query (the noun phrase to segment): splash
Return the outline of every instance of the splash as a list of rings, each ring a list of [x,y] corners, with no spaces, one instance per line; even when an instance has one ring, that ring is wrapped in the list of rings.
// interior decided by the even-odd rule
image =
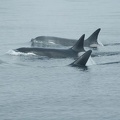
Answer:
[[[46,42],[47,41],[40,41],[34,40],[33,42],[32,40],[31,46],[34,47],[47,47],[51,48],[55,47],[55,48],[59,46],[60,47],[62,46],[60,44],[56,44],[53,40],[50,40]]]
[[[52,45],[56,45],[56,43],[52,41],[49,41],[49,44]]]
[[[104,46],[101,41],[98,40],[98,43],[100,46]]]
[[[33,53],[29,53],[17,52],[13,50],[9,50],[7,53],[7,54],[17,56],[34,56],[37,55]]]

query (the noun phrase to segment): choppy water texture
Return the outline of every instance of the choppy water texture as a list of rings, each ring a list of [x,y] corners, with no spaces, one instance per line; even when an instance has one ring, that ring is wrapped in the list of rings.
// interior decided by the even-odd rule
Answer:
[[[120,50],[120,27],[120,7],[119,0],[75,0],[0,0],[0,120],[74,120],[116,120],[120,119],[120,54],[98,56],[93,58],[97,65],[90,66],[86,69],[78,69],[67,65],[74,61],[73,59],[50,59],[33,55],[33,54],[26,55],[13,53],[12,49],[20,47],[30,46],[30,41],[31,39],[41,35],[45,35],[78,39],[81,35],[85,33],[87,37],[98,28],[102,28],[98,39],[104,44],[108,46],[100,47],[94,52],[119,52]]]

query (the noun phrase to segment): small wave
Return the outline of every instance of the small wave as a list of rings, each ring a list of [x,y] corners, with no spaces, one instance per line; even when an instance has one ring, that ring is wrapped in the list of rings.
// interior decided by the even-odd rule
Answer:
[[[120,43],[112,43],[108,44],[104,44],[104,46],[115,46],[120,45]]]
[[[17,56],[35,56],[37,55],[33,53],[29,53],[17,52],[13,50],[9,50],[7,53],[7,54]]]
[[[55,45],[57,44],[53,41],[48,41],[48,44]]]
[[[91,43],[90,48],[98,48],[99,46],[103,46],[101,47],[105,46],[100,42],[98,40],[98,44],[92,44]]]
[[[14,56],[25,56],[30,59],[32,60],[35,59],[39,59],[41,60],[50,59],[46,56],[39,56],[33,53],[28,52],[30,53],[17,52],[14,50],[9,50],[6,54]]]
[[[97,53],[92,53],[92,57],[96,57],[107,56],[119,55],[120,53],[120,52],[95,52]]]
[[[101,41],[98,40],[98,43],[100,46],[104,46]]]
[[[120,61],[115,61],[117,62],[112,62],[104,63],[98,64],[101,65],[108,65],[115,64],[119,64],[120,62]]]
[[[31,41],[31,46],[34,47],[46,47],[49,48],[47,47],[52,48],[55,47],[53,48],[61,47],[62,49],[63,46],[54,42],[53,40],[45,41],[38,41],[34,39],[34,40]]]

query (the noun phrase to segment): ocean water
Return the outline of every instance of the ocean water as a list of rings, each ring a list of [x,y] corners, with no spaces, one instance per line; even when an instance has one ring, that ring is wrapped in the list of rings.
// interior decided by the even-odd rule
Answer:
[[[69,58],[65,59],[50,59],[43,57],[39,57],[32,54],[17,54],[12,50],[21,47],[26,47],[30,46],[30,41],[31,39],[41,35],[45,35],[79,39],[80,36],[85,33],[86,38],[97,29],[101,28],[98,40],[107,45],[99,47],[95,52],[120,52],[120,7],[119,0],[74,0],[4,0],[0,0],[0,120],[74,120],[120,120],[120,54],[98,56],[92,58],[97,64],[88,66],[86,69],[71,67],[68,65],[75,60]]]

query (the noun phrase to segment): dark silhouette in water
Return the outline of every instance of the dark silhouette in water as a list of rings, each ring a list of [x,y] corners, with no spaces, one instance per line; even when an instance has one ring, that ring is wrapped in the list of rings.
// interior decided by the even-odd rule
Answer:
[[[51,36],[38,36],[40,37],[36,37],[36,38],[31,40],[31,46],[35,47],[48,46],[52,44],[52,46],[55,45],[71,46],[73,46],[76,42],[76,40],[74,39],[70,39],[57,37]],[[101,29],[100,28],[98,29],[88,38],[84,41],[84,46],[87,47],[96,47],[101,44],[97,42],[99,41],[97,40],[98,38],[99,33]]]
[[[71,57],[75,58],[78,57],[78,53],[80,52],[84,52],[85,51],[83,45],[84,47],[84,39],[85,35],[82,35],[80,39],[75,43],[75,45],[68,49],[58,49],[46,48],[42,48],[28,47],[22,47],[14,50],[17,52],[29,53],[33,53],[37,55],[44,56],[46,56],[50,58],[64,58]]]
[[[76,67],[82,67],[86,66],[86,64],[92,52],[92,50],[89,50],[87,51],[76,60],[72,63],[69,65]]]

